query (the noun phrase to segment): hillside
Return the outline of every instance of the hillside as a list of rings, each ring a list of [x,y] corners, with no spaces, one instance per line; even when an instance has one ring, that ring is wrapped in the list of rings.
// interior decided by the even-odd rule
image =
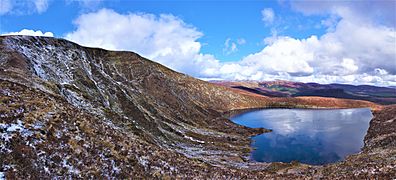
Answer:
[[[329,84],[307,83],[284,81],[279,80],[277,81],[265,81],[261,82],[247,81],[246,82],[240,81],[231,82],[227,81],[212,81],[213,83],[261,95],[271,97],[300,97],[307,96],[330,97],[348,99],[363,100],[385,105],[390,104],[396,104],[396,91],[394,88],[386,87],[379,87],[366,85],[362,85],[354,86],[356,85],[338,84]]]
[[[389,118],[396,116],[395,107],[387,107],[381,111],[382,107],[371,102],[329,98],[272,98],[208,83],[174,71],[131,52],[115,51],[83,47],[63,39],[23,36],[1,36],[0,41],[0,119],[0,136],[2,140],[0,146],[0,172],[4,172],[6,179],[23,178],[33,179],[42,178],[107,178],[154,177],[167,178],[171,177],[188,178],[234,178],[281,177],[328,176],[322,168],[299,164],[257,163],[248,161],[250,136],[265,132],[265,129],[252,129],[234,124],[223,115],[234,110],[254,108],[277,107],[331,108],[370,107],[380,113],[386,110],[388,116],[377,120],[387,122],[387,127],[394,127],[396,122]],[[395,172],[389,165],[394,162],[395,147],[393,132],[379,133],[382,124],[371,126],[372,135],[368,136],[366,145],[375,161],[381,161],[382,165],[374,168],[378,170],[378,176],[388,176]],[[382,142],[381,138],[375,134],[380,134],[389,143],[371,148],[370,144]],[[355,172],[359,172],[372,173],[360,167]],[[340,166],[340,172],[348,168]],[[373,161],[369,159],[364,163],[369,164]]]

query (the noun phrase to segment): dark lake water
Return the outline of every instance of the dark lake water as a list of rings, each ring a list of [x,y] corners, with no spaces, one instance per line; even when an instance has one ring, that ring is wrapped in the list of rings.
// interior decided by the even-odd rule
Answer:
[[[342,160],[348,155],[358,153],[364,145],[363,140],[367,132],[372,115],[370,109],[366,108],[361,108],[357,109],[315,110],[307,109],[267,109],[248,112],[240,114],[231,118],[235,123],[250,127],[261,127],[274,130],[273,132],[267,133],[252,137],[253,141],[252,145],[255,149],[251,155],[253,160],[261,162],[287,162],[296,161],[308,164],[320,165],[335,162]]]

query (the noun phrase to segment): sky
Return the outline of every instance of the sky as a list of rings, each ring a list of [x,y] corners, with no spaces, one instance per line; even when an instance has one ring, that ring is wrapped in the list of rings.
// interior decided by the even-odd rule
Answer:
[[[385,86],[396,86],[396,0],[344,1],[290,1],[286,0],[268,1],[244,1],[240,0],[196,1],[160,1],[148,0],[142,1],[126,0],[0,0],[0,34],[4,35],[15,34],[24,35],[47,36],[67,39],[85,46],[102,48],[112,50],[124,50],[133,51],[175,70],[201,79],[246,80],[268,81],[277,79],[304,82],[362,84]]]

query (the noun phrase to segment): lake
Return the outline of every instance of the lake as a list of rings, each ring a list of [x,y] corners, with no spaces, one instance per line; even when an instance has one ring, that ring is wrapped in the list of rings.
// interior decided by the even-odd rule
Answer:
[[[297,161],[303,163],[315,165],[319,165],[336,162],[345,159],[346,156],[359,152],[364,145],[363,141],[369,127],[369,123],[373,116],[369,108],[359,108],[357,109],[335,109],[327,110],[299,109],[267,109],[251,111],[234,116],[230,119],[235,123],[254,128],[261,127],[274,130],[272,132],[259,135],[252,137],[253,142],[251,146],[255,149],[250,156],[254,161],[263,162],[288,162]]]

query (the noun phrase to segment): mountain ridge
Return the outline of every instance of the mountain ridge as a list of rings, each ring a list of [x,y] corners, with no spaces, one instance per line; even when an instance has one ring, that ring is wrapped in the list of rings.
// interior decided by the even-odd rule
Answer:
[[[109,51],[97,48],[87,48],[68,41],[52,38],[21,36],[0,36],[0,69],[1,101],[4,107],[0,108],[2,115],[0,127],[3,141],[1,147],[1,171],[6,172],[6,178],[19,177],[41,178],[48,177],[72,177],[76,178],[89,177],[155,177],[159,178],[174,177],[220,178],[231,177],[249,178],[260,177],[303,177],[294,172],[279,174],[275,172],[291,168],[313,177],[318,167],[296,164],[259,163],[249,162],[250,136],[268,131],[264,129],[253,129],[234,124],[223,115],[230,111],[254,108],[277,107],[330,108],[369,107],[376,111],[382,110],[382,106],[370,102],[328,98],[274,98],[259,96],[202,81],[174,71],[131,52],[121,51]],[[91,165],[96,163],[98,168]]]
[[[396,90],[392,88],[386,87],[380,87],[368,85],[364,85],[332,84],[306,83],[279,80],[275,81],[210,81],[213,83],[236,89],[239,89],[257,94],[259,94],[270,97],[297,97],[308,96],[329,97],[347,99],[363,100],[385,105],[390,104],[396,104]]]

